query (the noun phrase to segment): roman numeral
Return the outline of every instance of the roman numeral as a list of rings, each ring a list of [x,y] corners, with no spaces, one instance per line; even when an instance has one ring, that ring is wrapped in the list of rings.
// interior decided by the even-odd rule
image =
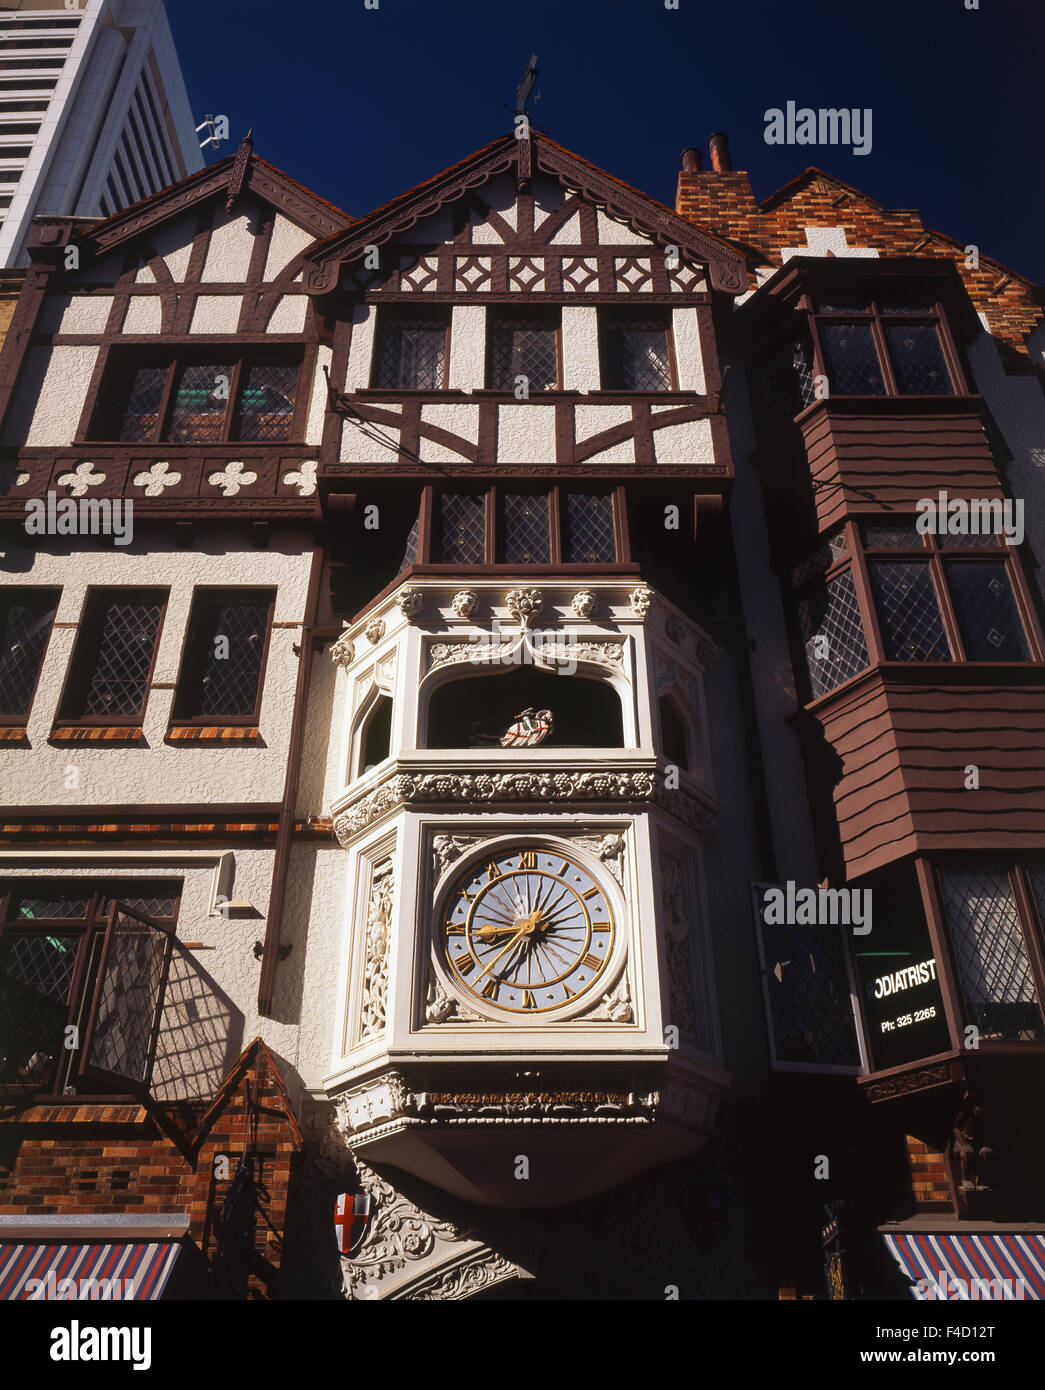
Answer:
[[[611,929],[610,924],[604,923],[592,922],[592,932],[609,932]]]
[[[587,953],[583,958],[581,964],[592,970],[598,970],[601,966],[603,962],[600,958],[591,953]]]
[[[585,899],[591,898],[600,892],[598,886],[594,886],[580,895]]]
[[[565,877],[570,867],[571,867],[568,861],[563,861],[562,865],[559,871],[559,877]]]
[[[482,990],[482,997],[490,1001],[496,1001],[499,987],[498,981],[490,980]]]
[[[565,983],[563,984],[564,996],[564,1002],[568,1001],[574,997],[575,997],[575,992],[571,991]]]
[[[477,963],[476,959],[467,951],[454,958],[454,964],[459,974],[466,977],[475,967]]]
[[[536,1009],[537,1005],[534,993],[527,988],[524,992],[524,1009]]]
[[[535,851],[528,851],[520,854],[520,868],[529,870],[536,869],[537,865],[537,856]]]
[[[502,876],[500,869],[495,861],[490,861],[487,868],[488,879],[492,881],[498,879]]]
[[[445,925],[446,935],[464,935],[465,929],[464,925],[448,921]]]

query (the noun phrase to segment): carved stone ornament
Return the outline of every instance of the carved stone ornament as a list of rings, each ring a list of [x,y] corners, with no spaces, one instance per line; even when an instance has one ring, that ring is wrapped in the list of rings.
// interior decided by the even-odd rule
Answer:
[[[654,595],[652,590],[644,586],[638,586],[629,595],[629,602],[633,611],[643,622],[650,611]]]
[[[584,1016],[586,1022],[597,1021],[608,1021],[616,1023],[630,1023],[634,1021],[634,1017],[627,971],[625,970],[615,988],[604,996],[595,1009]]]
[[[471,617],[477,607],[479,599],[476,590],[464,589],[455,594],[451,601],[451,609],[458,618],[466,619]]]
[[[468,849],[482,841],[486,837],[478,836],[459,836],[448,834],[440,834],[435,836],[432,843],[433,853],[433,872],[436,879]]]
[[[423,594],[421,590],[413,588],[405,588],[398,593],[395,600],[400,611],[407,620],[411,620],[420,612],[423,602]]]
[[[449,995],[440,982],[433,977],[428,986],[425,1011],[426,1023],[436,1025],[451,1022],[490,1022]]]
[[[611,802],[652,802],[702,834],[710,833],[716,822],[716,810],[682,790],[668,790],[652,772],[615,770],[578,772],[545,770],[530,772],[392,774],[386,782],[346,806],[335,818],[334,831],[345,847],[356,833],[398,806],[420,802],[472,803],[479,804],[506,801],[570,803]]]
[[[454,1301],[470,1298],[482,1290],[519,1275],[518,1265],[493,1250],[484,1249],[441,1271],[429,1281],[411,1288],[409,1295],[410,1301]]]
[[[682,621],[676,615],[669,615],[665,622],[665,629],[666,633],[671,640],[677,644],[681,643],[685,635],[685,627]]]
[[[346,632],[337,639],[332,647],[330,655],[335,664],[346,670],[350,667],[355,658],[355,646]]]
[[[692,965],[689,937],[688,908],[683,861],[663,851],[660,857],[662,892],[662,904],[665,920],[665,941],[669,981],[670,1019],[681,1031],[693,1036],[698,1028],[693,998]]]
[[[522,635],[496,642],[488,640],[484,637],[432,643],[427,649],[429,669],[433,670],[443,666],[467,662],[479,666],[498,664],[507,661],[522,644]]]
[[[699,638],[697,644],[696,656],[704,668],[712,665],[718,660],[720,653],[719,647],[709,638]]]
[[[427,649],[429,671],[443,666],[468,662],[476,666],[522,663],[524,648],[529,652],[536,666],[551,667],[585,662],[621,669],[624,664],[624,640],[611,638],[601,641],[561,642],[555,633],[524,631],[518,635],[504,640],[494,640],[485,634],[479,634],[469,639],[433,642]]]
[[[600,837],[569,836],[573,843],[587,850],[600,859],[613,875],[618,883],[623,887],[623,871],[624,839],[620,834],[608,833]]]
[[[394,865],[391,860],[383,860],[373,871],[367,913],[363,996],[360,1007],[360,1040],[383,1032],[386,1021],[386,1006],[388,982],[391,916],[395,889]]]
[[[509,613],[523,628],[528,628],[543,606],[543,595],[539,589],[512,589],[505,595],[505,603]]]
[[[371,645],[375,645],[381,641],[385,634],[386,626],[384,620],[379,617],[374,617],[367,625],[364,631],[366,638]]]
[[[582,590],[573,596],[571,603],[571,609],[574,615],[581,619],[588,619],[592,617],[598,606],[598,595],[591,590]]]

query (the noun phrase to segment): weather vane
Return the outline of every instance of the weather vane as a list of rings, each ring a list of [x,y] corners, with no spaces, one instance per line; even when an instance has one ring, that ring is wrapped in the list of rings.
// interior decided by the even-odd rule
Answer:
[[[538,66],[537,54],[532,54],[521,80],[516,89],[514,111],[515,115],[526,115],[537,78]],[[540,99],[540,93],[533,97],[534,102]]]

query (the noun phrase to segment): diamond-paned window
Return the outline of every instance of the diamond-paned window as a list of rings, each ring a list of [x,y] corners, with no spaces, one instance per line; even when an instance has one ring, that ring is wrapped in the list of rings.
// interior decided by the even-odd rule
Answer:
[[[265,651],[273,595],[271,591],[244,591],[205,592],[195,595],[189,626],[185,658],[174,707],[175,718],[253,718],[257,709],[261,671]]]
[[[943,534],[936,536],[937,544],[943,549],[997,549],[1004,542],[999,534],[992,532],[987,532],[982,534]]]
[[[513,316],[497,314],[491,318],[489,358],[489,387],[515,393],[520,378],[524,379],[528,394],[555,388],[558,381],[558,324],[550,317],[521,315]]]
[[[611,494],[570,491],[564,495],[564,537],[563,558],[566,563],[611,563],[616,559],[613,502]]]
[[[53,892],[38,896],[34,894],[19,895],[16,899],[14,912],[19,918],[53,920],[76,920],[86,917],[90,900],[90,894],[76,896],[64,893],[60,895]]]
[[[603,388],[610,389],[650,392],[671,390],[673,386],[666,325],[664,321],[610,313],[603,318]]]
[[[188,364],[181,367],[177,377],[166,438],[170,441],[196,444],[217,442],[223,439],[226,415],[229,405],[234,362],[215,360]]]
[[[874,342],[870,323],[824,320],[819,323],[820,340],[831,393],[839,395],[884,395],[886,389]]]
[[[148,682],[166,598],[166,591],[121,591],[117,594],[107,591],[89,595],[62,704],[61,717],[75,719],[87,717],[139,718],[144,710]]]
[[[504,492],[500,494],[500,514],[498,560],[503,563],[537,564],[550,562],[549,497],[546,493],[533,494]]]
[[[951,395],[954,390],[936,327],[931,324],[886,322],[883,327],[898,393],[906,394]]]
[[[439,498],[439,524],[437,542],[437,563],[483,564],[485,557],[485,496],[480,493],[442,493]]]
[[[913,525],[901,524],[885,524],[863,523],[861,527],[861,535],[865,547],[869,549],[909,549],[920,550],[924,549],[922,537]]]
[[[799,615],[813,697],[817,697],[833,689],[869,665],[869,656],[853,579],[849,570],[845,570],[823,585],[808,591],[798,603]]]
[[[925,564],[897,562],[875,562],[867,566],[878,612],[885,658],[894,661],[950,661],[952,656],[943,625],[938,599],[929,566]]]
[[[405,542],[403,554],[399,567],[400,572],[418,561],[420,530],[420,520],[419,516],[414,519]]]
[[[437,390],[443,388],[446,356],[447,321],[445,317],[407,317],[396,314],[384,315],[380,325],[373,378],[373,387],[384,389],[418,389]]]
[[[288,363],[251,363],[244,368],[240,391],[238,439],[242,441],[273,442],[286,442],[292,438],[292,426],[299,374],[296,366]]]
[[[51,1083],[61,1053],[69,1011],[69,995],[77,961],[80,935],[72,933],[22,933],[12,929],[0,936],[0,1082],[34,1084]]]
[[[160,1002],[170,947],[169,933],[151,926],[130,912],[118,911],[107,943],[108,947],[98,973],[95,1004],[85,1045],[86,1064],[103,1072],[142,1083],[147,1082],[151,1068],[153,1031]]]
[[[60,591],[56,589],[10,589],[0,594],[0,716],[23,717],[28,714],[56,612]]]
[[[780,346],[763,364],[760,370],[760,384],[764,402],[771,411],[793,416],[815,399],[812,357],[808,342],[804,333]]]
[[[1004,561],[946,560],[944,568],[967,660],[972,661],[1028,661],[1030,653]]]
[[[135,370],[130,389],[123,411],[118,437],[121,442],[150,442],[156,437],[160,411],[168,374],[168,365],[159,365],[142,365]]]
[[[967,1022],[978,1027],[981,1040],[1045,1040],[1045,1027],[1008,874],[987,865],[940,871],[941,900],[948,927]]]

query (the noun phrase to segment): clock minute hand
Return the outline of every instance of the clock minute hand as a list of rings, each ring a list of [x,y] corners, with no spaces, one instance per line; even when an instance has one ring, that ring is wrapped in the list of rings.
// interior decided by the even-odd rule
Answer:
[[[528,917],[517,930],[512,938],[507,944],[489,964],[481,968],[476,980],[493,969],[504,956],[528,930],[531,924]]]

